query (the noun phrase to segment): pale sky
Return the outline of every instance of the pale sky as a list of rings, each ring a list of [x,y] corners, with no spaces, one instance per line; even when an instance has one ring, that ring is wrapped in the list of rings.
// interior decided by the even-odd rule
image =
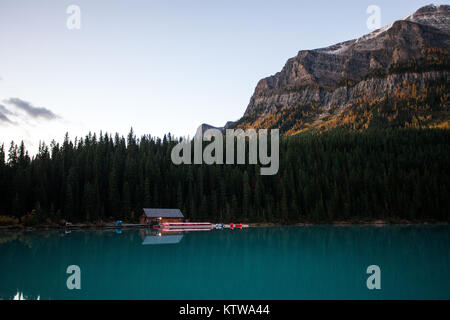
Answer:
[[[431,2],[416,0],[380,0],[316,1],[284,0],[271,1],[255,0],[166,0],[162,1],[102,0],[0,0],[0,142],[8,148],[11,140],[24,141],[29,151],[35,154],[40,139],[49,143],[52,139],[61,142],[67,130],[71,138],[101,131],[126,135],[132,126],[137,135],[146,134],[157,136],[170,132],[178,136],[192,136],[200,123],[222,126],[229,120],[236,120],[243,115],[258,80],[280,71],[287,59],[296,55],[299,50],[324,47],[369,33],[366,23],[368,16],[366,10],[369,5],[378,5],[381,9],[381,23],[385,25],[404,17]],[[65,11],[70,4],[79,6],[81,13],[81,30],[69,30],[66,25],[69,15]],[[433,1],[444,5],[447,1]]]

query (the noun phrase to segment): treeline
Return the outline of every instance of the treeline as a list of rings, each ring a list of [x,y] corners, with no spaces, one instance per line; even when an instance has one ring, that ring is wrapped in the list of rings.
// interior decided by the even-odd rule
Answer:
[[[399,219],[449,221],[450,205],[450,130],[387,129],[376,131],[353,132],[346,130],[334,130],[322,133],[306,134],[282,138],[280,144],[280,170],[276,176],[261,176],[259,165],[172,165],[170,154],[175,143],[169,134],[162,139],[146,135],[137,139],[132,130],[126,137],[103,134],[90,134],[82,139],[70,140],[67,135],[61,145],[54,142],[49,146],[42,144],[37,155],[30,159],[23,143],[19,145],[12,143],[8,151],[2,146],[0,150],[0,216],[11,216],[25,224],[66,221],[77,222],[116,220],[137,221],[143,207],[180,208],[190,220],[269,222],[291,223],[304,221],[319,222],[371,219],[395,220]]]

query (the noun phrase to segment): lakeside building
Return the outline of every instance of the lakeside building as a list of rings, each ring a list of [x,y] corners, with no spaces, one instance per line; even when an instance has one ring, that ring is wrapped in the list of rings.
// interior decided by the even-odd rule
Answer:
[[[142,214],[140,218],[140,224],[147,224],[151,225],[163,223],[168,222],[184,222],[184,217],[180,209],[172,209],[150,208],[144,208]]]

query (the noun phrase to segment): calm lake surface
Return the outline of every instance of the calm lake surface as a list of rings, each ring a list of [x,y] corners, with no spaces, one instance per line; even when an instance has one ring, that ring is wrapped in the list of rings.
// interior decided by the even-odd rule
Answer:
[[[151,230],[124,230],[119,234],[115,230],[99,231],[73,231],[66,234],[64,230],[52,231],[0,231],[0,298],[5,299],[246,299],[450,299],[450,226],[389,226],[383,227],[361,226],[342,227],[326,226],[307,227],[286,227],[254,228],[243,230],[217,230],[205,232],[193,232],[159,236]],[[369,275],[365,271],[369,265],[378,265],[381,269],[381,290],[368,290],[366,284]],[[70,275],[65,272],[69,265],[78,265],[81,270],[81,290],[69,290],[65,284]]]

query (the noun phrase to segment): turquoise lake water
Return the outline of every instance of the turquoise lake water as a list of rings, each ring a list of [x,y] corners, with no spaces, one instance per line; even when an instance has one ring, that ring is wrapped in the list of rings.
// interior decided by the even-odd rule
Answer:
[[[450,226],[389,226],[383,227],[361,226],[342,227],[330,226],[313,226],[308,227],[287,227],[253,228],[242,230],[218,230],[167,235],[159,235],[151,230],[123,230],[121,235],[114,230],[100,231],[24,231],[18,232],[0,231],[0,299],[49,299],[450,299]],[[379,265],[381,272],[381,290],[369,290],[365,284],[369,275],[366,271],[369,265]],[[65,271],[70,264],[81,267],[80,290],[69,290],[65,282],[69,276]]]

